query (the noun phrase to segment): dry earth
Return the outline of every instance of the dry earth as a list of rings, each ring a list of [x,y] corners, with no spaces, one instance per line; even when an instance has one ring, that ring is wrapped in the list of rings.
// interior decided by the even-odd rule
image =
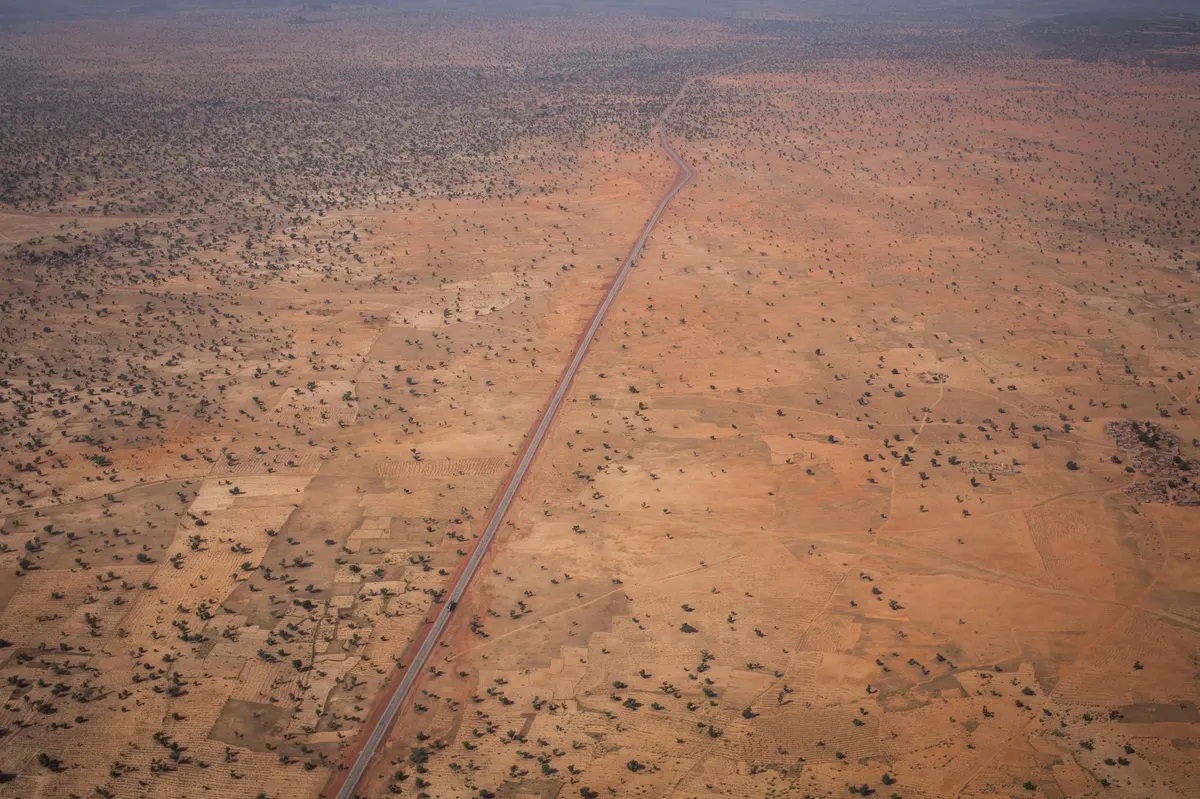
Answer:
[[[9,139],[3,183],[2,442],[0,796],[317,796],[351,754],[384,686],[462,559],[593,309],[674,171],[651,137],[650,122],[686,77],[694,80],[667,128],[697,176],[665,214],[600,334],[490,556],[360,792],[434,797],[897,796],[1195,797],[1200,794],[1200,573],[1196,570],[1197,356],[1200,76],[1125,64],[1049,60],[947,27],[849,28],[845,57],[831,58],[825,36],[726,21],[616,16],[479,22],[309,11],[294,15],[142,17],[136,24],[31,24],[5,33],[5,99],[30,111]],[[158,134],[164,112],[179,115],[179,132]],[[189,64],[203,57],[217,67],[195,79]]]
[[[694,94],[678,126],[699,177],[662,224],[607,327],[480,587],[395,749],[410,759],[413,734],[446,746],[425,764],[433,796],[505,785],[499,796],[552,796],[563,782],[616,796],[836,796],[851,788],[913,796],[1195,796],[1199,635],[1195,507],[1141,502],[1129,489],[1147,477],[1130,465],[1141,445],[1115,442],[1104,426],[1117,419],[1155,420],[1183,440],[1181,482],[1195,458],[1196,210],[1194,127],[1198,107],[1195,76],[1011,59],[967,68],[875,62],[838,63],[802,75],[752,74],[710,80]]]

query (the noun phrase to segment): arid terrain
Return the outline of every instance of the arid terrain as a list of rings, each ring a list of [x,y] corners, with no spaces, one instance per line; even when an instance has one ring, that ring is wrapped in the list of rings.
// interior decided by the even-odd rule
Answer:
[[[763,4],[342,7],[138,10],[81,17],[64,1],[55,20],[21,16],[0,31],[0,238],[0,796],[27,797],[538,797],[1200,797],[1200,781],[1200,379],[1200,20],[1186,16],[1062,16],[1015,7],[965,13],[894,3],[842,5]],[[695,174],[654,225],[462,599],[447,602],[591,318],[677,172],[655,132],[662,129]],[[383,745],[355,786],[344,781],[405,669],[419,672]],[[410,662],[438,614],[451,614],[428,661]]]

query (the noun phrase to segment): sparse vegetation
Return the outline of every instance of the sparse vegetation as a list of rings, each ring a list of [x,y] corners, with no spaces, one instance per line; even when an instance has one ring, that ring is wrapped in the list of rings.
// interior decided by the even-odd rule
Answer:
[[[11,575],[0,595],[0,675],[8,689],[0,779],[13,794],[157,794],[196,784],[217,795],[318,796],[361,740],[391,679],[415,668],[403,719],[359,785],[361,795],[809,795],[1016,791],[1031,746],[1111,786],[1136,773],[1140,791],[1172,791],[1178,767],[1150,727],[1197,720],[1188,635],[1191,508],[1198,503],[1194,308],[1200,264],[1195,85],[1186,20],[1078,21],[1074,28],[981,9],[861,13],[820,3],[804,11],[694,4],[687,15],[568,5],[550,11],[518,5],[169,11],[24,22],[5,28],[0,184],[3,338],[0,348],[0,552]],[[591,315],[674,176],[662,140],[694,166],[695,179],[667,205],[590,347],[468,592],[453,590]],[[411,644],[452,611],[429,660],[413,668]],[[1044,759],[1024,791],[1069,794]]]

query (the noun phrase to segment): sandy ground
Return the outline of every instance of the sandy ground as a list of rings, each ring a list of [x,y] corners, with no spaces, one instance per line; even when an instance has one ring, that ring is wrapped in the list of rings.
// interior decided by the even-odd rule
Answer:
[[[1129,195],[1109,187],[1137,180],[1179,190],[1180,163],[1141,173],[1132,160],[1141,148],[1190,160],[1183,134],[1192,78],[1025,63],[1006,64],[1007,77],[875,64],[841,66],[806,76],[746,75],[700,91],[687,110],[699,119],[720,109],[727,124],[714,138],[683,140],[699,177],[667,215],[602,335],[473,600],[459,611],[460,630],[396,736],[387,773],[395,786],[425,779],[432,796],[489,788],[507,796],[551,796],[558,790],[624,796],[838,796],[850,786],[911,796],[1192,796],[1200,787],[1187,765],[1197,738],[1195,508],[1138,502],[1124,489],[1143,478],[1104,427],[1111,420],[1151,419],[1174,431],[1194,458],[1195,239],[1173,252],[1159,223],[1137,224]],[[414,775],[412,746],[435,752]]]
[[[1200,576],[1195,566],[1197,518],[1184,482],[1197,456],[1194,304],[1197,300],[1196,75],[1016,59],[978,64],[847,60],[804,71],[701,76],[670,127],[697,178],[667,211],[605,325],[492,553],[361,792],[365,796],[654,797],[846,795],[1188,797],[1200,794],[1194,756],[1199,745]],[[47,334],[20,338],[22,356],[64,365],[41,386],[7,374],[2,402],[6,463],[0,582],[0,675],[11,689],[0,712],[0,796],[317,796],[348,753],[388,678],[464,554],[592,310],[673,171],[652,142],[627,150],[600,136],[572,147],[530,140],[515,154],[520,184],[548,188],[507,198],[426,198],[298,216],[288,226],[236,234],[264,254],[256,271],[217,243],[155,281],[71,283],[49,261],[4,273],[5,300],[62,290],[7,324]],[[0,242],[104,230],[128,219],[5,211]],[[1156,472],[1142,448],[1105,427],[1128,419],[1153,422],[1179,442]],[[117,354],[149,363],[144,373],[107,374],[124,394],[71,370]],[[1152,487],[1170,480],[1172,501],[1154,502]]]
[[[606,177],[606,192],[580,196],[576,186],[536,200],[429,202],[394,211],[327,217],[305,231],[314,238],[352,229],[361,258],[332,279],[316,271],[255,290],[242,302],[269,315],[272,331],[287,331],[286,357],[266,361],[200,354],[188,372],[214,374],[190,400],[200,410],[105,449],[106,468],[89,459],[95,439],[78,417],[37,417],[63,466],[25,484],[57,488],[10,504],[4,516],[5,561],[18,578],[4,581],[0,633],[11,653],[4,675],[16,688],[4,714],[9,736],[0,751],[4,771],[23,775],[0,790],[18,795],[59,795],[58,774],[38,767],[36,755],[51,751],[73,783],[111,791],[199,796],[248,784],[272,794],[317,795],[430,604],[443,589],[571,351],[580,322],[597,301],[671,170],[645,155],[610,157],[581,171]],[[64,659],[70,667],[94,693],[85,700],[56,694],[43,675]],[[60,431],[89,437],[71,446]],[[40,724],[39,713],[64,724]]]

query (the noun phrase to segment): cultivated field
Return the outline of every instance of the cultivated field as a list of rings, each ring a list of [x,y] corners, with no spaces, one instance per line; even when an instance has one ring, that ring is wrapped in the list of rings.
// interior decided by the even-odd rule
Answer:
[[[1112,52],[1091,53],[1062,22],[878,14],[853,19],[764,8],[729,14],[639,15],[592,7],[525,14],[345,9],[178,13],[21,24],[0,33],[0,101],[13,110],[0,135],[0,562],[1,796],[317,796],[335,786],[475,542],[587,322],[675,172],[652,131],[657,114],[685,87],[665,129],[696,175],[663,216],[595,341],[498,537],[357,793],[431,797],[1088,796],[1179,799],[1200,795],[1200,499],[1196,304],[1200,299],[1200,83],[1190,39],[1167,49],[1107,26]]]

